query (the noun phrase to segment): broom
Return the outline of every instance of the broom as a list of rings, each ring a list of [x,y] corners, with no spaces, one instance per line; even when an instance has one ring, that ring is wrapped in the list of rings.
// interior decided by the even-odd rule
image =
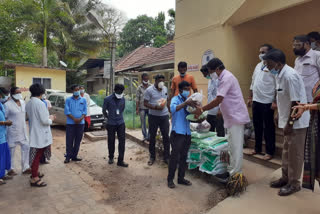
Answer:
[[[227,193],[231,196],[237,196],[244,192],[245,191],[247,186],[248,186],[248,182],[245,176],[241,173],[237,173],[229,177],[226,187]],[[221,151],[220,157],[221,161],[226,163],[230,164],[230,156],[229,152],[225,151],[223,151],[222,153]]]

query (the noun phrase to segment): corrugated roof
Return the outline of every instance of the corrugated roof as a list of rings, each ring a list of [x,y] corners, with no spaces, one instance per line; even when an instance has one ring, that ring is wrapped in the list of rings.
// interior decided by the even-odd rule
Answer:
[[[104,61],[109,61],[105,59],[88,59],[83,65],[78,68],[78,70],[87,69],[98,67],[104,67]]]
[[[126,56],[120,59],[116,64],[116,66],[115,71],[118,72],[133,69],[142,65],[139,61],[146,57],[147,57],[157,50],[158,48],[151,47],[147,47],[142,45],[142,46],[139,47]]]
[[[171,42],[167,44],[158,49],[151,54],[145,57],[138,62],[139,64],[143,65],[154,64],[166,61],[174,61],[175,51],[175,46],[174,42]]]

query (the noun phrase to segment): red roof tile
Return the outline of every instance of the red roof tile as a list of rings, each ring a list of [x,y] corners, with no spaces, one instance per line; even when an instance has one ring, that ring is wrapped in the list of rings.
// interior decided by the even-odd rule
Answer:
[[[148,55],[140,60],[141,61],[137,62],[143,65],[153,64],[165,61],[172,61],[174,60],[175,52],[175,46],[174,42],[171,42],[167,44],[156,50],[149,55]]]

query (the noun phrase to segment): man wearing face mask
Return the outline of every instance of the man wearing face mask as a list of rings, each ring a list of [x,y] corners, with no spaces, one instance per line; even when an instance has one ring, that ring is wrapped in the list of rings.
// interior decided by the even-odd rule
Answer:
[[[148,165],[153,165],[155,161],[156,157],[155,145],[156,141],[157,131],[159,127],[160,129],[163,140],[164,149],[164,153],[163,157],[165,163],[168,163],[170,153],[169,134],[169,114],[166,102],[168,99],[168,93],[167,89],[164,85],[165,76],[158,74],[155,78],[155,82],[154,86],[149,87],[145,92],[144,99],[144,104],[149,110],[149,127],[150,141],[149,145],[150,159],[148,162]]]
[[[264,157],[265,160],[269,160],[273,157],[275,150],[275,127],[273,117],[274,119],[274,112],[276,104],[275,95],[276,82],[275,78],[275,74],[270,72],[269,71],[263,61],[263,57],[273,48],[270,44],[265,44],[260,47],[259,58],[261,62],[257,64],[252,77],[252,82],[250,88],[250,96],[247,103],[250,108],[252,105],[253,122],[255,134],[255,148],[250,155],[261,154],[262,150],[262,141],[264,136],[266,144],[266,153]]]
[[[244,101],[240,86],[238,81],[234,75],[230,71],[226,70],[224,65],[222,61],[218,58],[214,58],[208,62],[207,67],[210,74],[216,73],[218,77],[219,83],[217,94],[217,97],[208,104],[202,107],[198,107],[194,114],[199,116],[205,111],[207,111],[219,105],[224,119],[224,125],[227,129],[229,134],[228,138],[228,142],[230,155],[230,164],[228,168],[228,172],[220,175],[215,176],[224,181],[227,181],[229,177],[242,172],[243,151],[244,135],[244,125],[250,122],[248,111]]]
[[[191,144],[191,139],[190,122],[186,118],[189,114],[186,109],[188,105],[189,106],[196,107],[197,103],[191,99],[187,100],[187,99],[190,94],[190,84],[185,81],[179,83],[179,88],[180,94],[172,99],[170,107],[172,115],[172,129],[170,137],[170,143],[172,147],[172,151],[170,157],[168,179],[168,188],[175,188],[175,184],[173,182],[177,165],[179,165],[178,176],[178,184],[189,186],[192,185],[191,182],[185,179],[186,161],[189,148]]]
[[[312,103],[313,101],[312,91],[315,84],[319,81],[320,71],[320,52],[311,49],[309,37],[302,35],[301,36],[297,36],[294,38],[293,45],[293,50],[295,54],[297,57],[295,61],[295,65],[294,69],[300,74],[303,80],[307,97],[308,103]]]
[[[147,88],[148,88],[153,85],[149,82],[149,77],[147,73],[143,73],[142,76],[142,82],[140,86],[138,88],[136,94],[136,114],[139,115],[140,115],[141,126],[142,126],[143,141],[149,141],[149,134],[146,122],[146,117],[148,116],[149,112],[148,108],[144,106],[144,94]]]
[[[6,102],[4,106],[6,111],[5,110],[6,119],[12,121],[12,126],[7,128],[7,140],[10,148],[11,156],[11,169],[8,174],[13,176],[18,174],[15,171],[15,148],[19,145],[21,149],[21,167],[23,174],[30,174],[31,170],[29,164],[29,153],[30,149],[29,144],[26,125],[26,116],[25,103],[21,94],[21,90],[17,87],[12,87],[10,91],[11,99],[7,102]]]
[[[80,86],[80,95],[81,97],[86,99],[87,105],[87,115],[85,117],[85,125],[86,125],[85,129],[88,130],[89,130],[91,124],[90,109],[90,95],[85,92],[85,90],[84,86]]]
[[[78,154],[83,136],[84,126],[85,122],[84,119],[87,114],[87,106],[86,99],[80,96],[80,89],[78,85],[74,85],[70,87],[73,92],[73,96],[66,99],[64,113],[67,117],[66,136],[66,158],[64,163],[69,163],[71,158],[73,162],[74,161],[80,161],[83,159],[78,158]]]
[[[187,63],[182,61],[183,62],[179,62],[178,67],[178,69],[179,75],[177,75],[172,79],[171,92],[169,100],[171,100],[173,97],[178,95],[179,94],[179,90],[178,86],[182,81],[186,81],[191,85],[190,90],[190,95],[191,93],[191,89],[192,89],[194,93],[198,92],[197,87],[195,80],[193,76],[189,74],[187,74]],[[169,107],[169,104],[168,105]]]
[[[117,165],[121,167],[128,167],[128,164],[124,162],[125,144],[125,128],[126,130],[123,114],[125,107],[125,100],[123,92],[125,88],[123,84],[116,84],[114,88],[114,93],[104,99],[103,109],[103,113],[108,120],[107,121],[108,142],[109,160],[108,164],[114,164],[115,140],[115,134],[117,134],[119,144],[118,147],[118,153],[119,153]]]
[[[273,72],[277,73],[276,79],[277,85],[277,103],[279,115],[279,120],[278,122],[279,128],[283,129],[284,137],[282,157],[282,177],[279,179],[270,183],[271,188],[280,188],[279,195],[282,196],[287,196],[299,191],[301,189],[299,180],[301,176],[304,157],[304,149],[306,132],[309,125],[310,113],[306,112],[299,118],[291,118],[293,111],[292,107],[297,105],[297,102],[306,103],[307,101],[304,84],[300,75],[292,68],[286,64],[286,58],[284,54],[281,50],[274,49],[269,52],[263,57],[269,70]],[[303,111],[301,108],[299,111]]]
[[[311,47],[313,50],[320,51],[320,33],[318,32],[311,32],[307,35],[309,38],[311,43]]]
[[[208,115],[206,120],[210,123],[211,126],[210,131],[213,132],[217,132],[217,136],[220,137],[224,137],[225,135],[224,124],[222,115],[219,106],[216,107],[208,111]],[[216,73],[210,74],[208,70],[207,65],[203,65],[201,69],[200,70],[205,78],[209,80],[208,87],[208,103],[209,103],[216,98],[217,94],[218,84],[218,77]]]

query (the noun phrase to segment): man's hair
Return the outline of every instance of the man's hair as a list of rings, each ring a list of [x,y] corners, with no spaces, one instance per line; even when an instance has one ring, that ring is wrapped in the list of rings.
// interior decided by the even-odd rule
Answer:
[[[260,46],[260,48],[265,47],[269,48],[268,49],[268,51],[272,50],[273,48],[273,46],[269,44],[264,44]]]
[[[187,68],[187,63],[183,61],[182,61],[178,63],[178,69],[183,68]]]
[[[155,76],[155,80],[164,79],[165,79],[164,75],[160,74],[158,74]]]
[[[189,83],[186,81],[181,81],[183,82],[179,83],[178,88],[179,86],[179,90],[182,90],[186,87],[190,87],[190,83]]]
[[[267,52],[265,56],[262,58],[265,60],[271,60],[277,63],[286,64],[286,57],[285,55],[281,50],[277,49],[272,49],[271,51]]]
[[[45,93],[45,89],[42,84],[36,83],[34,84],[32,84],[29,89],[30,93],[31,91],[31,96],[34,97],[38,97]]]
[[[209,72],[207,67],[207,63],[206,65],[203,65],[200,70],[202,73],[208,73]]]
[[[79,85],[79,88],[85,88],[84,85]]]
[[[125,88],[123,84],[116,84],[114,88],[114,91],[119,91],[123,92]]]
[[[16,90],[20,88],[18,87],[13,87],[10,89],[10,93],[11,95],[15,94]]]
[[[295,40],[305,43],[309,43],[310,44],[311,43],[309,37],[306,35],[297,35],[299,36],[295,36],[294,39]]]
[[[314,32],[316,31],[312,32],[311,32],[306,35],[310,38],[309,39],[311,38],[317,40],[315,41],[320,41],[320,33],[318,32]]]
[[[141,77],[142,77],[142,79],[147,76],[149,76],[149,74],[147,73],[143,73]]]
[[[69,88],[73,91],[75,88],[80,87],[78,84],[74,84]]]
[[[221,70],[225,69],[225,67],[222,61],[218,58],[214,58],[210,60],[207,64],[207,68],[213,70],[217,69],[218,68]]]
[[[6,88],[2,87],[0,87],[0,93],[2,93],[4,95],[8,95],[9,93],[9,92]]]

